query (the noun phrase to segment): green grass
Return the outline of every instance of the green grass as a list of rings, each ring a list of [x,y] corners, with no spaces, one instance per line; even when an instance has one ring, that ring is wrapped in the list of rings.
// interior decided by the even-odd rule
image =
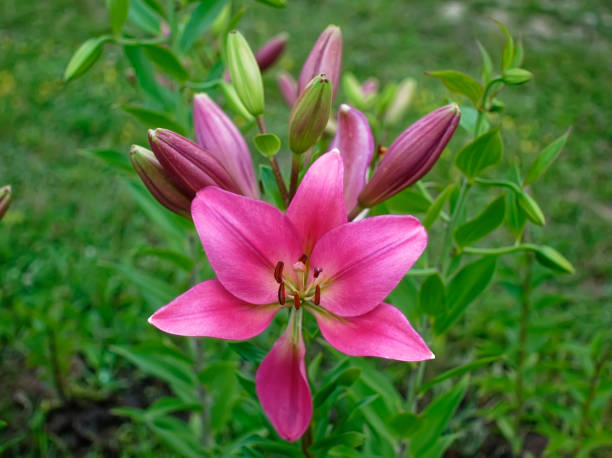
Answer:
[[[0,226],[0,419],[10,421],[8,433],[0,439],[21,438],[18,453],[33,456],[48,447],[60,456],[66,444],[48,436],[40,412],[46,412],[56,401],[57,384],[65,383],[85,397],[122,397],[144,380],[144,375],[126,368],[108,351],[108,345],[135,341],[140,336],[153,334],[145,319],[155,307],[143,301],[136,287],[120,273],[104,267],[103,262],[121,263],[129,259],[160,278],[174,278],[178,293],[185,278],[161,262],[134,256],[134,250],[145,242],[155,244],[163,237],[136,205],[122,176],[83,152],[107,146],[127,153],[130,143],[145,143],[145,128],[118,107],[138,100],[126,77],[126,62],[118,49],[108,46],[102,60],[83,78],[67,85],[61,82],[64,66],[77,46],[90,36],[105,32],[107,21],[102,2],[57,0],[50,2],[4,0],[0,5],[0,185],[13,185],[13,204]],[[315,38],[329,22],[340,25],[344,35],[344,67],[362,79],[375,75],[384,83],[410,76],[417,80],[419,91],[406,124],[450,97],[439,82],[424,75],[425,70],[458,69],[478,77],[480,66],[476,39],[485,44],[498,60],[503,38],[490,17],[502,19],[514,34],[520,34],[526,50],[524,67],[535,73],[535,81],[501,94],[508,110],[502,119],[506,152],[519,152],[523,164],[528,165],[542,148],[572,125],[574,129],[559,160],[531,190],[547,214],[547,227],[531,232],[532,240],[558,248],[574,265],[577,274],[547,280],[538,299],[554,295],[562,297],[558,304],[536,308],[529,350],[541,355],[529,363],[529,404],[533,416],[541,415],[550,401],[551,393],[539,393],[540,383],[549,383],[533,370],[536,365],[564,362],[577,371],[583,370],[568,346],[587,345],[597,332],[611,329],[612,241],[609,228],[612,222],[612,131],[609,126],[612,111],[612,58],[611,5],[606,1],[556,2],[550,10],[539,7],[540,2],[473,2],[307,1],[290,0],[287,10],[273,10],[251,1],[242,28],[255,44],[283,30],[291,33],[288,52],[279,65],[296,75]],[[452,366],[472,355],[514,342],[507,322],[516,322],[518,314],[509,281],[470,310],[464,325],[468,331],[450,347],[439,341],[438,355],[447,351],[457,357]],[[266,88],[272,101],[268,123],[284,127],[288,113],[275,92],[274,76],[266,76]],[[151,452],[141,441],[142,431],[123,424],[115,434],[136,455]],[[502,406],[510,401],[492,378],[480,382],[480,389],[497,394]],[[49,347],[58,345],[61,380],[53,373]],[[153,399],[165,389],[151,383],[144,398]],[[454,421],[469,420],[473,403]],[[499,278],[508,279],[516,265],[510,263]],[[474,453],[468,439],[461,442],[463,453]],[[444,176],[444,171],[436,169],[433,176]],[[480,423],[471,422],[474,432]]]

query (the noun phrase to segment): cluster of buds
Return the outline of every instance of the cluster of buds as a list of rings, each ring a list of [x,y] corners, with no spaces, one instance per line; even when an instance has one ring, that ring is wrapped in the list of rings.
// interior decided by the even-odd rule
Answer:
[[[197,94],[193,102],[194,126],[197,143],[169,130],[157,129],[149,131],[150,151],[135,145],[131,151],[133,165],[146,186],[163,206],[181,215],[189,218],[191,201],[199,189],[209,186],[216,186],[228,191],[257,199],[259,194],[250,151],[240,131],[218,105],[207,94]],[[394,140],[389,148],[379,147],[376,155],[374,137],[366,116],[356,108],[342,103],[338,112],[336,133],[329,148],[340,150],[344,164],[344,194],[347,212],[352,218],[363,209],[372,207],[388,199],[419,180],[433,167],[458,125],[460,114],[458,106],[454,104],[437,109],[411,125]],[[297,81],[286,72],[279,73],[278,84],[285,99],[292,108],[289,118],[289,149],[297,156],[309,150],[319,141],[329,122],[334,97],[338,88],[342,58],[342,36],[339,27],[330,24],[320,35],[305,62]],[[228,34],[226,50],[228,73],[222,87],[231,87],[231,102],[241,106],[248,116],[260,117],[264,111],[264,93],[261,72],[278,59],[286,46],[287,35],[275,36],[254,55],[242,33],[233,31]],[[407,79],[394,88],[395,98],[391,100],[385,115],[385,121],[391,124],[403,117],[414,90],[414,81]],[[378,80],[370,79],[360,83],[348,76],[344,81],[345,90],[365,101],[378,94]]]

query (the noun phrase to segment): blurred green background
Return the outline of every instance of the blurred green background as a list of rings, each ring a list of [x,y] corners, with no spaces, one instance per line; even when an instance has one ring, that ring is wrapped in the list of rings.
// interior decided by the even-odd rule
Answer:
[[[3,0],[0,4],[0,185],[13,185],[13,204],[0,225],[0,419],[11,420],[0,441],[12,441],[24,455],[40,456],[46,450],[105,450],[105,441],[120,440],[136,455],[148,451],[136,432],[123,425],[120,434],[108,416],[109,407],[128,401],[135,391],[155,389],[155,382],[125,369],[107,349],[109,345],[129,341],[144,333],[154,333],[145,320],[154,308],[144,302],[132,282],[104,265],[128,259],[163,278],[172,278],[172,268],[158,260],[133,255],[143,241],[154,245],[161,236],[134,201],[122,177],[84,151],[107,147],[127,153],[131,143],[145,144],[146,128],[119,108],[136,100],[126,74],[128,66],[119,48],[108,46],[103,57],[86,76],[66,85],[62,81],[63,69],[77,46],[91,36],[104,33],[108,22],[103,2],[58,0],[43,2],[31,0]],[[289,0],[289,8],[277,10],[252,2],[240,27],[255,46],[283,30],[290,33],[289,47],[281,63],[264,77],[271,104],[268,123],[283,126],[288,112],[277,95],[274,77],[279,67],[297,74],[316,37],[329,22],[341,26],[344,40],[344,67],[362,79],[376,75],[383,84],[410,76],[418,81],[418,94],[406,123],[447,100],[449,94],[438,81],[423,75],[426,70],[457,69],[477,76],[481,65],[476,40],[485,43],[497,61],[504,39],[490,17],[500,20],[521,37],[526,49],[524,66],[536,76],[528,85],[503,94],[507,111],[502,121],[506,151],[518,151],[529,164],[538,152],[572,125],[573,131],[559,160],[531,190],[547,214],[547,227],[533,231],[533,239],[557,248],[575,265],[576,275],[558,277],[544,286],[547,293],[563,299],[535,313],[533,348],[551,343],[541,360],[529,361],[531,366],[563,360],[563,370],[582,374],[581,355],[595,334],[612,327],[612,237],[609,229],[612,222],[612,97],[612,4],[607,1],[455,1]],[[446,350],[460,358],[480,345],[503,344],[507,321],[517,313],[507,295],[490,290],[479,304],[471,308],[464,339]],[[70,390],[101,401],[84,420],[100,425],[106,418],[113,428],[100,427],[99,437],[72,442],[60,415],[46,415],[56,405],[58,377],[67,377]],[[540,387],[535,373],[527,390],[535,397]],[[561,391],[568,380],[563,375],[555,378]],[[57,346],[58,361],[51,361],[52,347]],[[563,410],[563,400],[572,393],[562,393],[558,408]],[[608,378],[603,389],[612,390]],[[481,388],[495,394],[496,387]],[[609,423],[610,405],[604,409]],[[462,449],[469,456],[467,440]],[[551,431],[558,427],[551,419]]]

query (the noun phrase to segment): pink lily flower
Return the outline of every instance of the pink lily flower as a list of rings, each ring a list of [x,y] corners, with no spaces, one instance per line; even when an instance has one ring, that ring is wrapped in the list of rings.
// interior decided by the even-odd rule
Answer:
[[[279,435],[285,440],[296,441],[306,430],[311,420],[313,407],[304,359],[305,350],[301,327],[304,309],[315,316],[323,336],[331,346],[348,355],[380,357],[402,361],[420,361],[433,358],[432,352],[399,310],[383,301],[423,252],[427,243],[426,231],[416,218],[409,216],[385,215],[348,223],[343,194],[343,162],[339,151],[323,154],[309,169],[285,214],[267,203],[211,187],[200,189],[192,203],[192,217],[210,263],[218,278],[198,284],[156,312],[148,321],[158,328],[172,334],[238,340],[248,339],[264,331],[278,311],[286,308],[291,310],[288,327],[259,366],[256,376],[256,391],[264,411]]]

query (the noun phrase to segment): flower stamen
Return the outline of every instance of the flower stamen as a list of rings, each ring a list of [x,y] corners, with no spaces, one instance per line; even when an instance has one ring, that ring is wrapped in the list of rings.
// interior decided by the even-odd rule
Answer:
[[[320,293],[321,295],[320,286],[318,285],[316,285],[315,293],[314,298],[314,303],[315,305],[319,305],[320,303]]]
[[[284,264],[281,260],[276,265],[274,273],[274,277],[277,283],[282,283],[282,276]]]
[[[314,273],[313,276],[315,279],[319,277],[319,276],[323,270],[321,267],[317,267],[314,269]]]
[[[295,308],[298,310],[300,309],[301,303],[299,295],[297,292],[294,292],[293,295]]]
[[[286,298],[285,295],[285,285],[284,283],[280,283],[279,289],[278,292],[278,300],[281,305],[284,305],[285,303]]]

